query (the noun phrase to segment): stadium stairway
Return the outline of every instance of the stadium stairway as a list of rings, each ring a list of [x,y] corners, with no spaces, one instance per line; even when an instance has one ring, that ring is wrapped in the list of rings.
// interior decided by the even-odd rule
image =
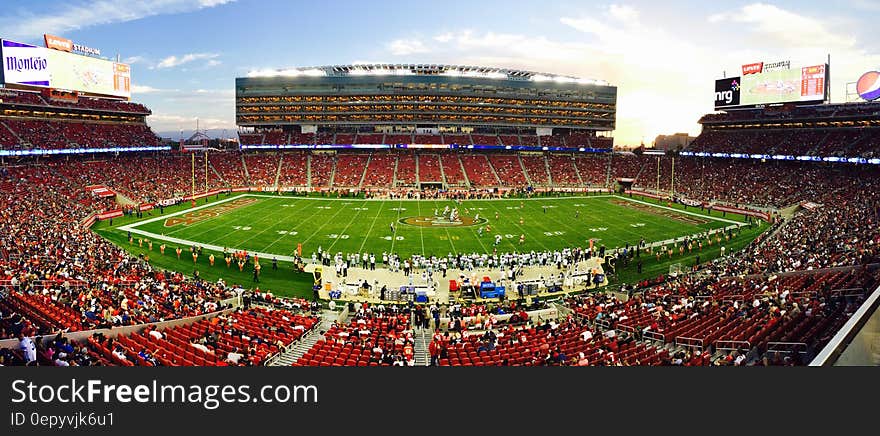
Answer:
[[[244,158],[244,154],[240,154],[240,158],[241,162],[244,172],[245,179],[246,181],[250,181],[251,179],[249,175],[248,169]]]
[[[400,160],[401,159],[397,158],[394,161],[394,167],[393,171],[392,184],[391,186],[397,186],[397,182],[398,176],[397,178],[398,170],[398,164]]]
[[[489,167],[496,181],[496,186],[501,186],[502,184],[498,175],[498,174],[495,169],[488,157],[488,156],[483,155],[485,157]]]
[[[524,165],[524,163],[522,160],[521,155],[517,154],[516,157],[522,172],[525,177],[527,182],[529,186],[534,186],[534,185],[531,180],[530,176]]]
[[[335,183],[335,178],[337,167],[337,159],[335,156],[332,162],[332,164],[331,177],[330,175],[329,186],[333,187]],[[311,172],[311,171],[309,171],[309,174],[311,178]],[[310,180],[310,185],[311,183],[311,179]]]
[[[419,155],[415,153],[415,164],[416,162],[415,170],[416,182],[417,186],[420,186],[419,165]],[[395,173],[396,175],[396,170]]]
[[[363,171],[360,178],[358,185],[358,190],[362,190],[364,182],[370,163],[371,162],[373,153],[369,153],[367,161],[364,165]]]
[[[864,142],[871,140],[873,132],[867,131],[862,133],[859,137],[852,141],[847,144],[844,148],[843,155],[846,156],[851,156],[854,154],[849,151],[856,147],[859,143]]]
[[[611,160],[613,153],[609,154],[608,161],[606,167],[606,179],[604,187],[605,186],[610,186],[611,174],[612,163]]]
[[[636,174],[634,178],[637,181],[642,180],[641,177],[642,174],[649,165],[648,160],[646,160],[642,165],[639,170]],[[652,181],[656,179],[652,177]],[[657,175],[656,171],[655,173],[655,177]]]
[[[543,155],[543,158],[545,170],[547,174],[547,182],[549,186],[553,186],[554,185],[553,181],[553,177],[549,162],[547,155]]]
[[[459,164],[466,183],[469,189],[472,185],[467,174],[467,172],[459,156],[455,155],[454,155]],[[470,138],[472,136],[468,135],[469,139]],[[472,143],[472,139],[471,138],[471,143]]]
[[[431,328],[416,328],[413,335],[414,343],[414,366],[428,366],[430,359],[428,352],[428,343],[430,340],[430,336]]]
[[[579,170],[576,163],[575,157],[572,153],[571,157],[572,161],[572,165],[574,168],[575,175],[577,176],[577,179],[580,187],[584,185],[583,179],[580,174]]]
[[[817,142],[814,147],[809,150],[806,154],[811,155],[817,154],[817,150],[820,150],[828,140],[829,136],[831,135],[831,131],[829,131],[825,133],[825,134],[822,138],[822,139]]]
[[[306,155],[306,176],[307,186],[310,190],[312,188],[311,167],[311,153],[310,153]]]
[[[284,154],[283,153],[279,153],[279,161],[278,168],[276,172],[276,176],[274,180],[273,187],[275,189],[277,189],[279,184],[280,176],[283,165],[283,158]]]
[[[298,360],[323,336],[320,332],[325,332],[329,330],[338,315],[335,311],[325,310],[322,314],[320,323],[299,340],[295,342],[294,346],[287,349],[269,362],[267,366],[289,366]]]
[[[14,138],[18,141],[18,144],[24,144],[25,142],[13,129],[8,127],[4,122],[0,122],[0,128],[4,129],[10,132]]]
[[[209,166],[214,175],[216,176],[218,181],[220,181],[224,183],[226,183],[225,179],[223,178],[213,165],[209,162]]]
[[[440,170],[442,186],[445,188],[448,187],[444,169],[441,158],[438,154],[436,157],[438,159],[439,169]]]

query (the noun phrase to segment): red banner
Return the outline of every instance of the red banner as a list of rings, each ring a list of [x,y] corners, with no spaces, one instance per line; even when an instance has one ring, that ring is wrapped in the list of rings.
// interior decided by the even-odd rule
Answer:
[[[633,194],[647,197],[657,199],[668,199],[669,197],[668,195],[666,196],[650,193],[642,191],[630,190],[626,190],[625,193],[628,194]]]
[[[758,74],[762,73],[764,62],[760,62],[756,63],[742,65],[742,75],[754,74]]]
[[[67,52],[73,52],[73,44],[72,40],[48,34],[44,34],[44,41],[47,48],[54,49]]]
[[[223,191],[219,190],[211,190],[213,191],[202,192],[204,193],[199,193],[194,195],[190,195],[182,197],[182,201],[186,201],[194,199],[199,199],[208,196],[217,194]]]
[[[123,210],[121,209],[117,209],[115,210],[107,211],[97,215],[96,216],[97,219],[102,220],[119,217],[123,215]]]
[[[735,213],[745,215],[756,217],[764,220],[770,222],[770,213],[746,209],[717,205],[712,205],[711,208],[718,211]]]

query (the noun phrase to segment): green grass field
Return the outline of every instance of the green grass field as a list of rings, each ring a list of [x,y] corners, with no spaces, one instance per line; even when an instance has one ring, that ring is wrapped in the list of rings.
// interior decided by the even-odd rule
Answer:
[[[240,249],[283,257],[293,255],[299,243],[306,258],[319,248],[332,252],[373,252],[380,258],[383,252],[395,252],[403,256],[421,254],[442,256],[451,253],[492,253],[496,235],[501,235],[498,252],[554,250],[574,246],[587,247],[589,239],[609,248],[637,243],[641,239],[651,242],[686,236],[743,222],[743,216],[714,212],[710,215],[698,209],[662,205],[653,200],[602,195],[582,197],[542,197],[527,199],[463,201],[460,205],[447,200],[370,200],[280,196],[272,194],[225,195],[201,201],[195,210],[188,204],[165,209],[164,214],[154,211],[140,220],[127,217],[97,224],[95,231],[135,254],[148,253],[154,265],[190,274],[197,268],[202,277],[213,280],[218,278],[250,285],[252,278],[249,267],[239,273],[237,266],[227,269],[220,252],[223,248]],[[270,262],[263,263],[260,286],[287,295],[310,295],[311,275],[293,272],[292,266],[282,260],[278,271],[271,271]],[[668,260],[643,259],[644,273],[637,274],[634,266],[619,269],[618,280],[631,281],[666,273],[671,262],[692,263],[695,254]],[[738,249],[759,234],[762,228],[742,230],[739,237],[729,243],[728,251]],[[445,208],[459,208],[463,223],[452,225],[433,215]],[[193,264],[188,248],[192,244],[204,246],[205,251],[197,264]],[[137,237],[154,240],[153,252],[137,245]],[[700,253],[703,262],[717,256],[717,246]],[[211,251],[218,258],[214,267],[208,266],[207,257]],[[159,254],[158,246],[164,238],[167,248],[164,256]],[[178,245],[185,251],[178,262],[174,251]],[[126,240],[129,229],[136,241],[133,245]],[[525,243],[519,244],[520,235],[525,235]],[[396,231],[392,234],[390,227],[393,222]]]

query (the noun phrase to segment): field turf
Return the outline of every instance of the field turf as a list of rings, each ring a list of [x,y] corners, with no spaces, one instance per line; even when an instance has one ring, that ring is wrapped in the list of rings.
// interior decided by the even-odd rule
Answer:
[[[129,217],[117,218],[112,225],[104,221],[95,226],[97,232],[135,254],[148,253],[154,265],[190,274],[197,268],[201,276],[213,280],[219,277],[252,286],[248,267],[241,273],[235,265],[228,270],[219,251],[239,249],[280,256],[279,271],[271,271],[270,262],[262,262],[261,289],[271,289],[285,295],[310,295],[311,275],[293,272],[285,257],[294,255],[298,244],[302,244],[303,257],[308,258],[319,248],[332,252],[372,252],[380,259],[383,252],[395,252],[403,256],[420,254],[444,256],[449,253],[513,252],[552,250],[575,246],[587,247],[590,239],[609,248],[638,243],[640,239],[651,242],[681,237],[744,222],[744,217],[715,211],[710,215],[699,209],[668,206],[649,199],[602,195],[579,197],[539,197],[527,199],[468,200],[458,204],[449,200],[373,200],[280,196],[273,194],[231,194],[200,201],[195,210],[187,204],[151,212],[139,220]],[[645,258],[643,274],[637,274],[634,266],[620,269],[619,279],[629,281],[665,273],[670,263],[693,262],[694,255],[657,260]],[[458,208],[465,224],[451,225],[434,215],[446,208]],[[728,252],[740,248],[760,233],[761,228],[739,231],[741,236],[729,243]],[[194,265],[189,254],[189,244],[205,246],[203,256]],[[137,238],[149,238],[155,243],[152,252],[137,243]],[[713,248],[705,247],[700,260],[713,258]],[[159,255],[158,246],[163,238],[168,239],[165,255]],[[207,265],[207,255],[213,251],[217,259],[214,268]],[[178,261],[173,250],[179,246],[185,251]],[[127,233],[130,229],[135,244],[128,243]],[[501,235],[501,242],[495,246],[495,235]],[[520,244],[520,235],[525,235],[525,242]]]

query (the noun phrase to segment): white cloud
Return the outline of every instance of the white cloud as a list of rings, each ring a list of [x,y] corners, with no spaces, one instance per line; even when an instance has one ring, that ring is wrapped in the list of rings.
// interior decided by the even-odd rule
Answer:
[[[581,36],[562,40],[529,34],[482,32],[464,29],[446,29],[424,40],[421,60],[417,53],[398,54],[389,48],[390,55],[406,57],[397,61],[476,65],[515,68],[605,80],[618,87],[616,143],[635,146],[643,139],[650,144],[656,135],[682,131],[694,134],[699,133],[698,118],[713,110],[711,96],[714,83],[724,69],[730,70],[750,61],[792,59],[792,65],[802,59],[806,62],[822,62],[829,50],[832,56],[833,101],[842,101],[844,82],[857,79],[856,69],[880,65],[877,49],[869,51],[847,34],[848,28],[832,17],[816,18],[758,3],[712,17],[685,32],[655,20],[641,21],[641,11],[631,6],[611,5],[596,15],[561,17],[560,23],[580,32]],[[805,47],[792,47],[794,41],[769,28],[771,22],[786,21],[781,25],[799,38],[811,42]],[[738,16],[736,25],[716,32],[718,20]],[[698,32],[713,31],[712,38],[699,38]],[[824,45],[824,41],[830,41],[829,47],[809,47],[813,42]],[[729,44],[735,38],[738,42],[751,38],[754,42]],[[765,12],[770,18],[760,18]]]
[[[236,0],[164,0],[142,1],[110,0],[76,0],[67,2],[56,8],[35,8],[41,12],[33,13],[20,8],[8,8],[0,19],[0,29],[3,29],[4,37],[26,39],[40,37],[44,32],[61,34],[97,25],[132,21],[153,16],[188,12],[222,5]]]
[[[880,11],[880,1],[868,0],[855,0],[852,2],[852,6],[858,9],[872,11]]]
[[[392,55],[403,56],[420,53],[426,53],[428,50],[423,43],[423,42],[417,39],[397,39],[388,44],[388,48]]]
[[[444,43],[448,42],[452,40],[454,36],[454,34],[450,32],[448,32],[436,36],[432,39],[439,42]]]
[[[199,0],[198,3],[199,3],[201,7],[205,7],[208,8],[236,1],[237,0]]]
[[[728,22],[745,24],[757,38],[752,40],[761,41],[763,48],[769,45],[787,48],[798,48],[819,46],[826,49],[845,47],[851,47],[855,42],[855,38],[850,35],[837,33],[830,30],[827,24],[827,18],[815,18],[782,9],[774,5],[759,3],[754,3],[733,11],[711,15],[708,19],[710,23],[718,24]]]
[[[827,54],[831,56],[831,102],[842,102],[846,100],[846,84],[857,80],[863,72],[880,65],[880,51],[872,41],[861,41],[853,34],[858,27],[854,22],[843,21],[831,13],[821,16],[808,16],[763,3],[753,3],[737,9],[713,15],[708,18],[710,23],[717,24],[728,19],[742,29],[743,41],[741,45],[754,48],[731,51],[724,59],[728,67],[738,68],[742,63],[791,59],[793,65],[804,66],[825,62]],[[860,1],[853,5],[862,9],[880,6],[880,1]]]
[[[169,113],[155,113],[147,117],[147,122],[154,131],[164,131],[195,128],[197,121],[200,129],[236,129],[234,121],[225,119],[208,117],[209,118]]]
[[[129,57],[121,59],[123,63],[130,64],[137,64],[146,63],[148,62],[146,58],[142,56],[131,56]]]
[[[161,60],[155,67],[161,69],[170,68],[179,66],[200,60],[207,60],[206,66],[212,66],[217,65],[221,62],[215,60],[220,54],[208,53],[189,53],[191,54],[186,54],[179,57],[175,55],[169,56]]]
[[[164,90],[156,88],[146,85],[141,85],[131,84],[131,90],[132,94],[144,94],[155,93],[164,91]]]
[[[223,95],[228,96],[234,96],[236,90],[232,89],[197,89],[191,92],[198,94]]]
[[[630,21],[637,22],[639,17],[638,11],[632,7],[627,5],[616,5],[612,4],[609,8],[608,14],[619,21]]]

